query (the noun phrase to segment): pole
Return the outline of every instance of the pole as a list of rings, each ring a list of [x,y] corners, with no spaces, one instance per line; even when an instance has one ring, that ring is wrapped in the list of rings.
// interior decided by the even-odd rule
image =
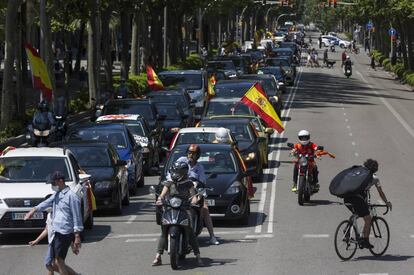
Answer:
[[[218,47],[221,48],[221,43],[222,45],[221,40],[221,19],[219,19],[218,26]]]
[[[202,42],[203,44],[202,37],[202,10],[203,9],[199,8],[198,13],[199,14],[198,19],[198,51],[201,55]]]
[[[167,61],[167,6],[165,6],[164,9],[164,21],[163,44],[163,62],[164,68],[168,66]]]

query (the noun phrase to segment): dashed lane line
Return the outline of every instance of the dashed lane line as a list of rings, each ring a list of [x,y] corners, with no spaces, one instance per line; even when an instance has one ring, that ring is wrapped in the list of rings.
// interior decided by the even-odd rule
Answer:
[[[247,239],[251,239],[266,238],[272,238],[273,236],[273,234],[260,234],[258,235],[246,235],[245,238]]]
[[[128,239],[124,241],[128,243],[143,242],[153,242],[157,241],[157,238],[147,238],[145,239]]]
[[[302,237],[305,238],[328,238],[331,236],[328,234],[303,234]]]

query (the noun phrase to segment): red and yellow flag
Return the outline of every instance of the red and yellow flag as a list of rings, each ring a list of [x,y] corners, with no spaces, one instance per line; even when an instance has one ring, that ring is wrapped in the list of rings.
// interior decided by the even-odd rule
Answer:
[[[147,65],[146,69],[147,75],[147,82],[150,89],[154,91],[162,90],[164,89],[164,85],[163,84],[151,66]]]
[[[29,44],[25,44],[24,46],[28,57],[32,73],[33,80],[33,84],[34,88],[37,88],[41,90],[44,98],[50,102],[52,98],[52,87],[50,79],[44,62],[41,58],[37,50],[33,46]]]
[[[212,75],[208,80],[208,97],[210,98],[215,96],[215,92],[214,87],[216,83],[216,80],[214,75]]]
[[[274,128],[280,133],[284,131],[283,125],[281,121],[270,102],[268,100],[260,84],[256,83],[250,88],[242,98],[241,102],[245,104],[255,111],[267,124],[270,127]]]

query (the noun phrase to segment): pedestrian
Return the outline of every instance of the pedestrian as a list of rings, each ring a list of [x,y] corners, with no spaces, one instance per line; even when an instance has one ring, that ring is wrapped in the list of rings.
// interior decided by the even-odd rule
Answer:
[[[376,70],[375,61],[374,55],[372,52],[370,56],[371,58],[371,63],[370,64],[372,69]]]
[[[319,49],[323,48],[322,47],[322,36],[320,35],[318,39],[319,41]]]
[[[364,44],[365,48],[365,52],[367,52],[367,49],[369,54],[370,50],[370,47],[369,38],[367,37],[366,36]]]
[[[326,66],[327,68],[328,66],[328,49],[325,49],[324,52],[323,58],[323,62]]]
[[[346,50],[344,50],[341,57],[342,63],[341,62],[341,67],[345,66],[344,65],[345,59],[346,61],[347,54]]]
[[[65,176],[59,171],[55,171],[48,183],[52,183],[52,189],[56,192],[47,199],[32,209],[25,215],[24,220],[28,220],[33,216],[35,212],[40,212],[44,211],[48,208],[52,207],[51,224],[51,231],[54,235],[48,247],[48,251],[45,260],[45,264],[49,274],[53,274],[54,270],[62,274],[76,274],[70,267],[66,265],[65,260],[69,247],[72,246],[73,253],[78,254],[81,247],[81,239],[80,234],[83,229],[81,210],[81,200],[65,183]]]

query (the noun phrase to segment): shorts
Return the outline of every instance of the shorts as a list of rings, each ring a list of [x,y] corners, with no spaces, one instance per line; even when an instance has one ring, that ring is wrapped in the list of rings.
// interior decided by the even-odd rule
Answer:
[[[348,209],[352,212],[356,214],[360,217],[364,217],[369,215],[370,213],[368,205],[365,199],[361,196],[355,195],[357,196],[353,196],[345,197],[344,199],[344,203],[349,203],[353,206],[350,206],[346,205]]]
[[[50,266],[52,264],[54,259],[58,257],[64,260],[65,260],[69,248],[71,244],[74,239],[74,235],[73,233],[67,234],[61,234],[55,231],[55,235],[52,242],[49,244],[47,253],[45,257],[45,264],[46,266]]]

